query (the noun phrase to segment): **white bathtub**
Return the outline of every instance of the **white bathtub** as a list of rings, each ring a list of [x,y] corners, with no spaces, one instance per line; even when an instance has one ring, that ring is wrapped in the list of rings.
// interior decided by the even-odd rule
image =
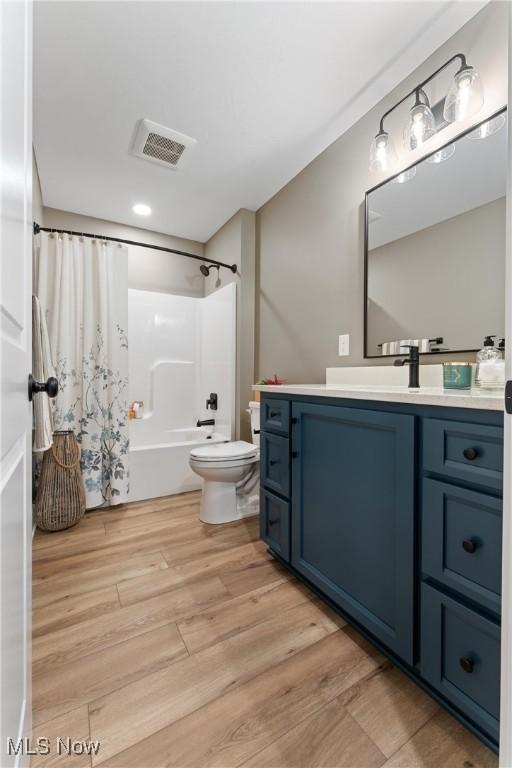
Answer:
[[[148,441],[153,430],[146,430],[145,419],[130,421],[130,447],[129,456],[130,478],[130,501],[136,501],[195,490],[201,488],[202,479],[189,468],[189,456],[192,448],[202,444],[227,441],[227,437],[215,432],[207,439],[208,432],[206,428],[188,428],[160,431],[164,441],[156,443]]]

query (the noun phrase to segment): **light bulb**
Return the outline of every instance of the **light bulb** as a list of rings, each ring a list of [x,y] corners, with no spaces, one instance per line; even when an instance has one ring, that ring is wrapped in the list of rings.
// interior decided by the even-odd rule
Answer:
[[[384,131],[376,135],[373,140],[370,149],[370,171],[375,172],[385,172],[391,169],[397,160],[397,157],[393,142],[389,134]]]
[[[447,122],[452,122],[468,118],[475,114],[482,108],[484,101],[483,89],[479,75],[476,69],[472,67],[466,66],[457,72],[454,77],[446,98],[443,111],[444,117]]]
[[[402,184],[407,182],[413,178],[416,174],[417,170],[416,166],[412,166],[412,167],[404,171],[398,175],[393,179],[393,183]]]
[[[439,150],[426,159],[427,162],[434,164],[438,164],[452,157],[455,152],[455,144],[451,144]]]
[[[494,134],[504,126],[506,122],[506,116],[502,113],[479,125],[475,130],[468,134],[468,137],[472,139],[483,139]]]
[[[416,103],[411,109],[409,113],[409,117],[404,130],[404,141],[407,148],[413,150],[417,149],[435,134],[435,120],[432,112],[430,108],[427,104]]]

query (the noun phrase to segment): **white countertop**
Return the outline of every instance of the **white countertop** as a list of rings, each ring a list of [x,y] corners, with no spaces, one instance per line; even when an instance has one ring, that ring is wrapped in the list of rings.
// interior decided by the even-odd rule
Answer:
[[[447,390],[440,387],[424,386],[417,390],[411,390],[404,386],[382,385],[348,385],[307,384],[287,385],[258,385],[253,388],[266,393],[273,393],[322,397],[357,399],[426,405],[455,407],[502,411],[504,410],[504,392],[483,391],[474,389],[468,390]]]

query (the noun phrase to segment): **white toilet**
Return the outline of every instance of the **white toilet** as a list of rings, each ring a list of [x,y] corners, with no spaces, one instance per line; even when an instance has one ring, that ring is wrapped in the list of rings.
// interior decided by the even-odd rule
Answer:
[[[252,400],[248,406],[251,417],[251,431],[253,443],[242,441],[215,443],[199,446],[191,451],[189,460],[190,466],[204,481],[200,511],[200,520],[206,523],[219,524],[233,521],[259,513],[259,450],[260,404]]]

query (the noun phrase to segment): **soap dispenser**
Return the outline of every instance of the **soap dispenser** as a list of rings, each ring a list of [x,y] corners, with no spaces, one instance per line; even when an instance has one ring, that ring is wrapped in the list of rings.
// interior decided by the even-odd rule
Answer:
[[[475,385],[482,389],[499,389],[504,386],[505,376],[505,363],[502,351],[496,347],[493,340],[496,337],[490,335],[485,337],[483,348],[478,352],[476,357],[477,365],[475,380]]]

